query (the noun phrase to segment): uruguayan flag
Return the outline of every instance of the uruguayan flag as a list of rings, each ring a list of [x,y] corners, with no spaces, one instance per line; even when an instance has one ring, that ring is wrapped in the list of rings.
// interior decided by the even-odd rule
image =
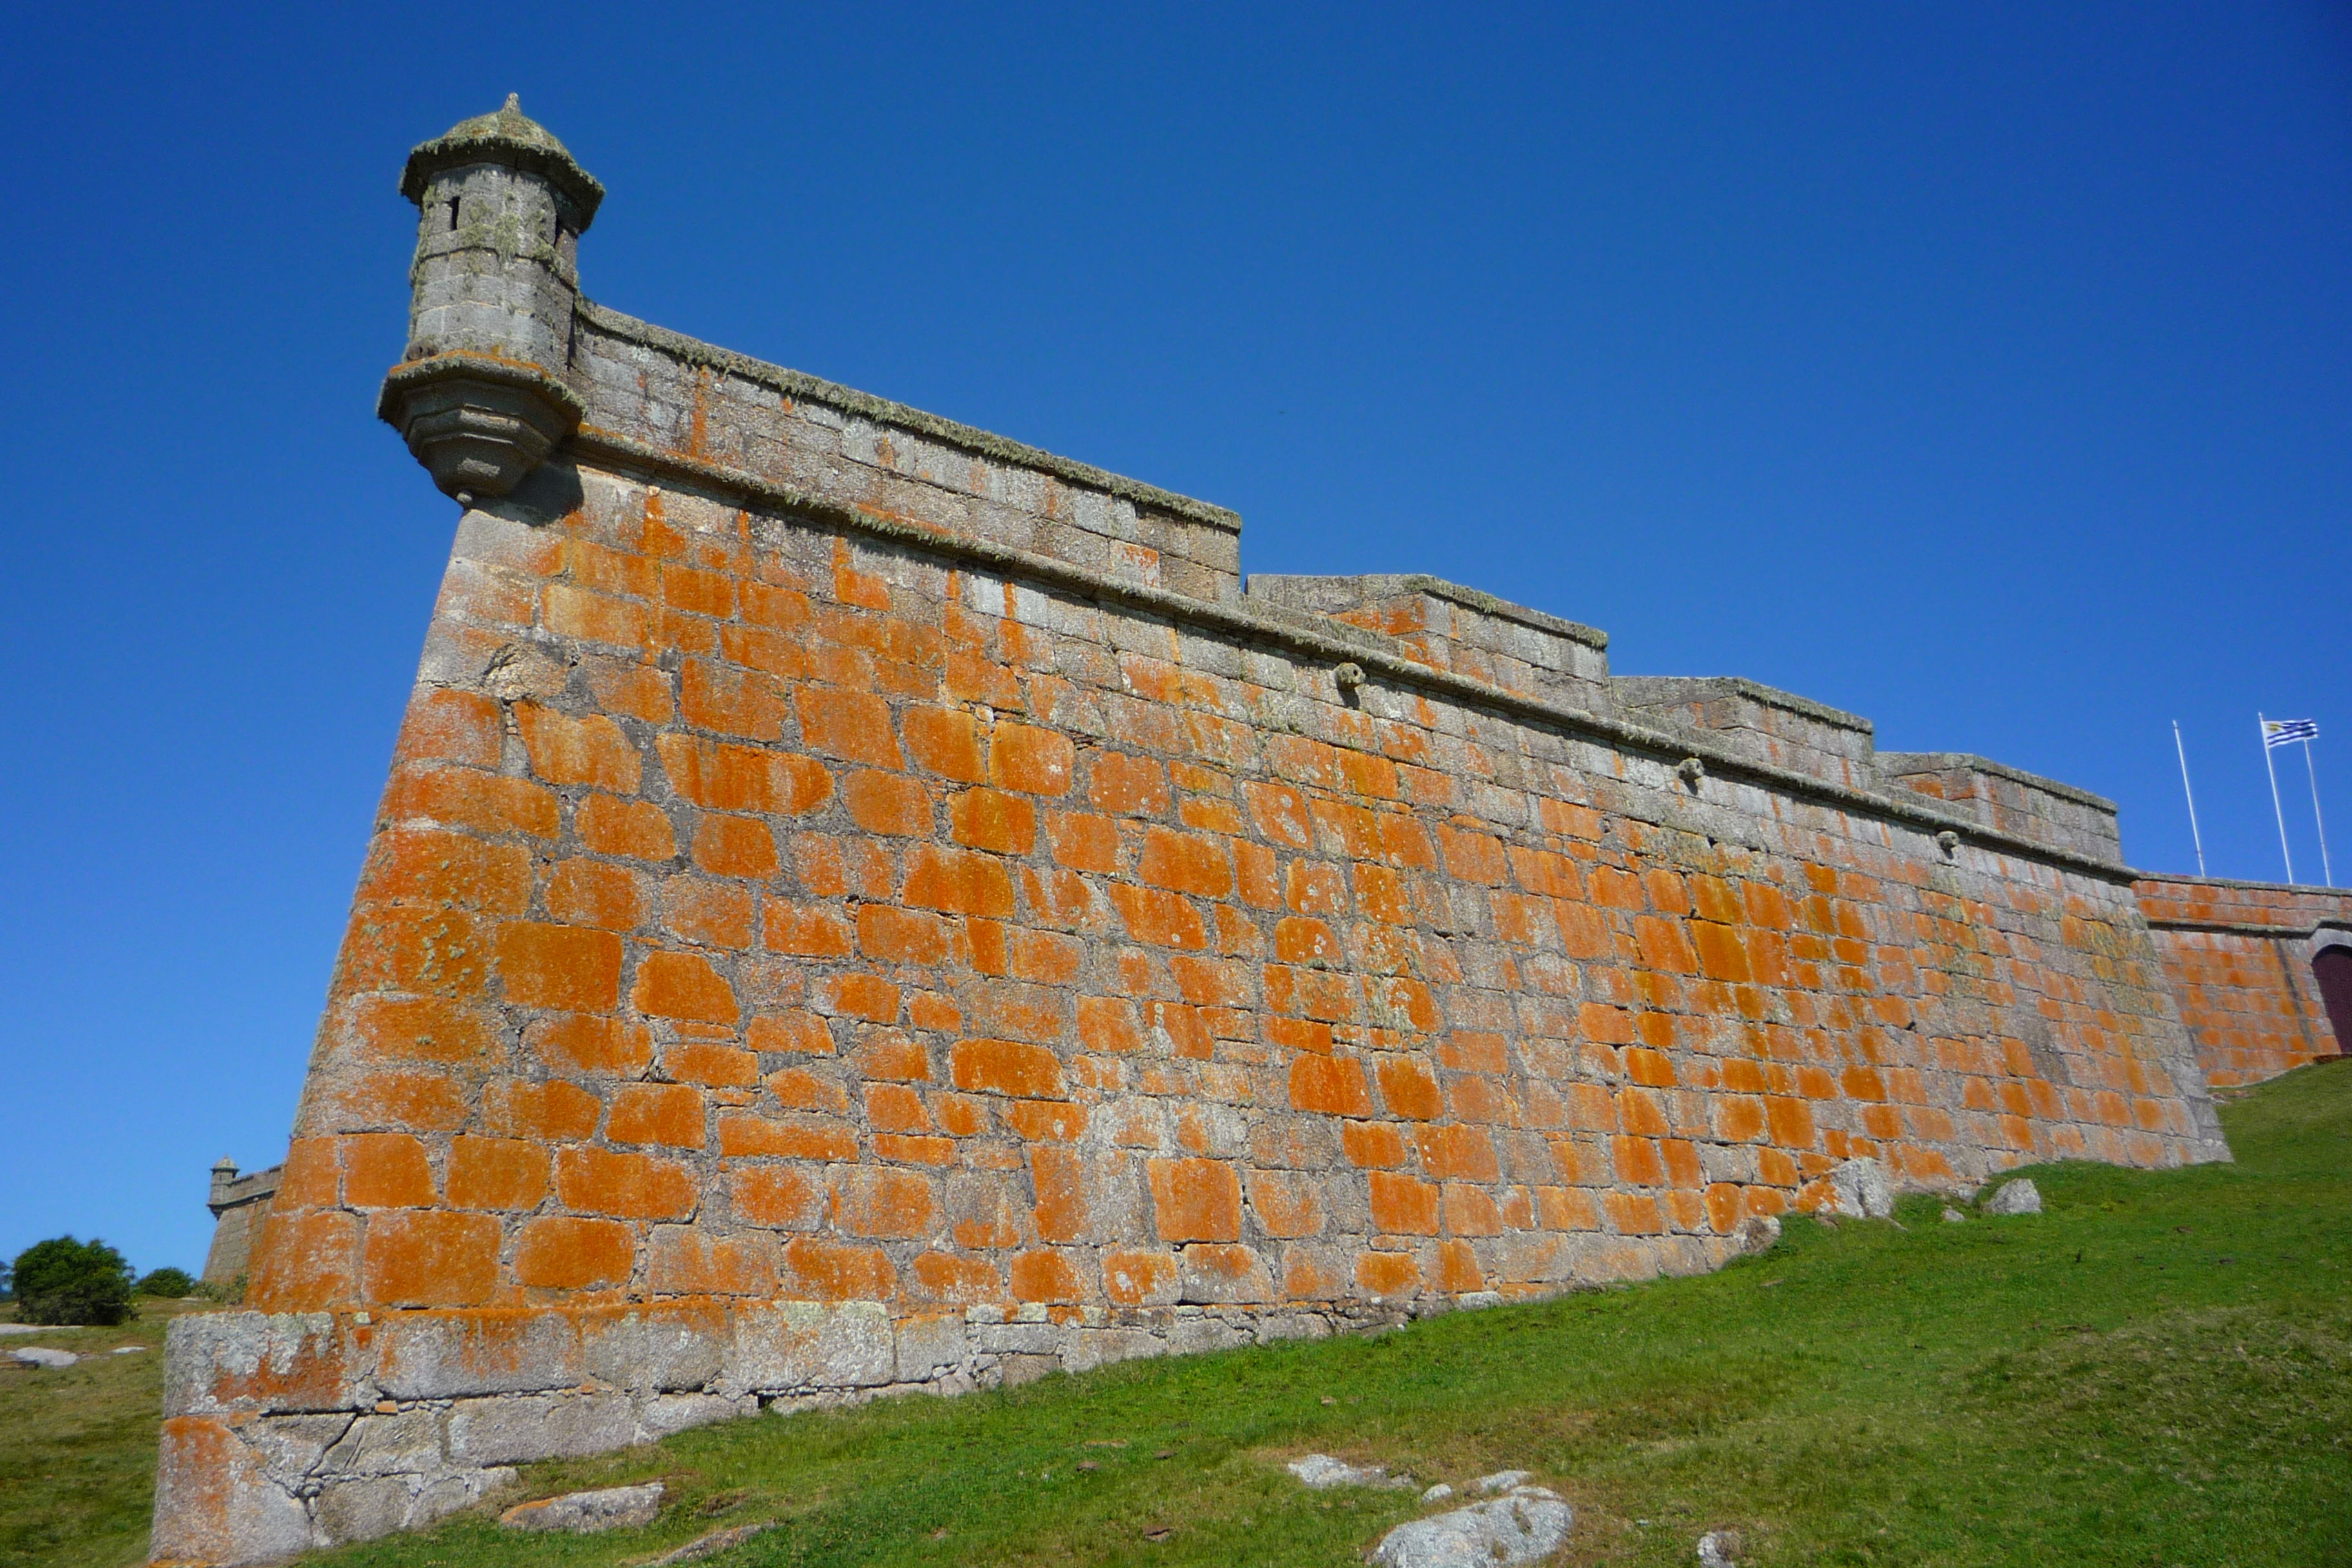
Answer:
[[[2308,720],[2273,721],[2264,720],[2262,726],[2266,747],[2273,748],[2296,742],[2315,740],[2319,736],[2316,721]]]

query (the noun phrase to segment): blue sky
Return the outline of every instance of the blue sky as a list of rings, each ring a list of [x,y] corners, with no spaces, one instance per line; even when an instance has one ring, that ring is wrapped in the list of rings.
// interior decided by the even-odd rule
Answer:
[[[0,63],[0,353],[10,659],[0,816],[0,1255],[65,1229],[117,1242],[141,1268],[201,1262],[205,1168],[225,1151],[252,1168],[281,1157],[308,1047],[455,516],[372,407],[403,339],[413,212],[394,189],[406,148],[516,91],[612,192],[581,254],[590,296],[635,315],[1238,509],[1250,571],[1430,571],[1609,629],[1621,672],[1747,675],[1873,717],[1884,748],[1969,750],[2115,796],[2136,864],[2193,869],[2168,722],[2181,721],[2215,875],[2282,874],[2253,715],[2315,717],[2339,880],[2352,881],[2352,21],[2334,8],[2242,0],[2209,5],[1251,7],[25,7]],[[2298,873],[2317,876],[2300,756],[2282,777]]]

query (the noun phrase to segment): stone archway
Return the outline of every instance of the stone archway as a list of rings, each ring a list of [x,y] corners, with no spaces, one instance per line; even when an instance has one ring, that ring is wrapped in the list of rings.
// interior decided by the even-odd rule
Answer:
[[[2352,931],[2325,926],[2313,934],[2311,959],[2314,975],[2339,1055],[2352,1054]]]

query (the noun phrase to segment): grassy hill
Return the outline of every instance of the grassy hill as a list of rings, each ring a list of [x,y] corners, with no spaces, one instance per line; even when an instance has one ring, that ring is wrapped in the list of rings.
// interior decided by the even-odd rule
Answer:
[[[1689,1564],[1701,1531],[1735,1525],[1759,1564],[2352,1564],[2352,1066],[2312,1067],[2235,1099],[2222,1112],[2239,1163],[2160,1173],[2075,1163],[2038,1168],[2044,1215],[1944,1224],[1935,1200],[1907,1201],[1896,1226],[1793,1222],[1774,1251],[1717,1274],[1440,1319],[1382,1336],[1126,1365],[1003,1393],[733,1423],[600,1459],[532,1468],[530,1493],[661,1477],[673,1504],[651,1528],[590,1538],[513,1538],[482,1516],[331,1554],[348,1568],[628,1564],[722,1526],[778,1521],[717,1564],[1348,1564],[1417,1505],[1411,1492],[1307,1493],[1280,1470],[1281,1460],[1318,1449],[1454,1482],[1496,1468],[1527,1468],[1577,1505],[1568,1563]],[[122,1551],[42,1556],[40,1504],[21,1487],[58,1384],[6,1373],[0,1404],[0,1562],[123,1562]]]

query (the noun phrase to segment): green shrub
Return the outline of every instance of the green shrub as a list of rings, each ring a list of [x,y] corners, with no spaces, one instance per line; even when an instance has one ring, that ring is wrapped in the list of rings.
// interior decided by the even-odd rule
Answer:
[[[138,1281],[136,1290],[139,1295],[169,1299],[179,1299],[198,1293],[199,1281],[180,1268],[166,1267],[151,1271]]]
[[[121,1254],[97,1238],[84,1243],[68,1235],[37,1243],[16,1257],[13,1272],[20,1321],[34,1323],[109,1325],[121,1323],[131,1314],[132,1270]]]

